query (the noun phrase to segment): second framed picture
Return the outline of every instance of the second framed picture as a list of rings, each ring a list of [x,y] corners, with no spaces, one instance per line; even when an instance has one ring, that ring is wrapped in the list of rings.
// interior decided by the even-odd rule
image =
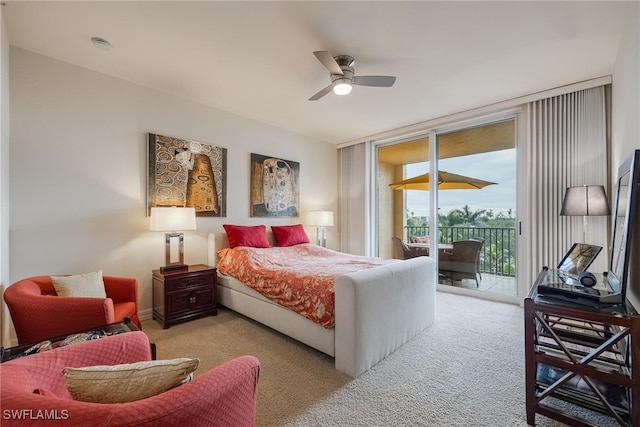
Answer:
[[[294,161],[252,153],[251,157],[250,200],[250,213],[252,217],[297,217],[299,212],[299,184],[300,164]]]

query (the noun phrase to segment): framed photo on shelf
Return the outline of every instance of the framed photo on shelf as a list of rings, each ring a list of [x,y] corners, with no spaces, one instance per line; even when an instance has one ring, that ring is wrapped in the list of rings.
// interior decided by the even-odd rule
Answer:
[[[205,216],[226,217],[226,175],[227,149],[195,141],[150,133],[148,133],[148,175],[147,198],[147,216],[150,215],[151,207],[194,207],[197,216]]]

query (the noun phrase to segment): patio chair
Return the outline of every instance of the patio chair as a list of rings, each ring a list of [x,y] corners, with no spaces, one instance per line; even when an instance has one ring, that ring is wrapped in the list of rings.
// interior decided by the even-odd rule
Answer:
[[[398,237],[394,236],[392,238],[394,245],[396,249],[397,255],[400,259],[407,259],[414,258],[420,256],[429,256],[428,248],[424,248],[410,247]]]
[[[480,255],[482,252],[481,250],[478,255],[479,259],[478,260],[477,266],[478,268],[477,273],[480,279],[481,280],[482,280],[482,276],[480,270]],[[477,236],[473,236],[469,238],[471,239],[480,241],[484,243],[485,242],[485,238]]]
[[[450,251],[441,251],[439,255],[439,273],[450,278],[452,282],[467,278],[475,280],[478,288],[480,283],[478,279],[479,269],[479,260],[480,252],[484,242],[472,239],[453,242],[453,249]]]

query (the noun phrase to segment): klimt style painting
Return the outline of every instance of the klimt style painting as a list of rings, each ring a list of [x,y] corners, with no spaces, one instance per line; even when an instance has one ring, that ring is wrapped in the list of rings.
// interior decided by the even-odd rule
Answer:
[[[299,208],[299,183],[300,163],[293,161],[252,153],[251,157],[250,212],[252,217],[297,217]]]
[[[147,215],[149,215],[151,207],[166,207],[170,206],[185,207],[194,207],[197,216],[209,216],[226,217],[226,171],[227,149],[195,141],[149,133],[148,138],[148,198]]]

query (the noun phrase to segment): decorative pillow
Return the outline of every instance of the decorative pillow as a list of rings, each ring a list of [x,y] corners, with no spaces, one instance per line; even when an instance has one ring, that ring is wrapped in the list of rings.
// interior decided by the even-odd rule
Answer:
[[[302,224],[296,224],[298,225],[276,226],[271,226],[277,246],[285,247],[286,246],[291,246],[304,243],[310,243],[309,238],[304,229]]]
[[[147,398],[162,393],[191,379],[193,373],[198,367],[199,359],[177,358],[178,359],[148,361],[118,365],[93,366],[78,368],[63,368],[63,374],[67,384],[67,388],[74,400],[98,403],[124,403]]]
[[[102,274],[102,270],[98,270],[100,271],[70,276],[51,276],[52,282],[58,296],[79,297],[83,297],[106,298],[106,296]]]
[[[411,238],[410,239],[412,243],[429,243],[429,237],[427,236],[411,236]]]
[[[266,228],[264,225],[250,226],[223,224],[225,230],[228,238],[230,249],[239,246],[244,246],[260,248],[267,248],[271,247],[266,234]]]

